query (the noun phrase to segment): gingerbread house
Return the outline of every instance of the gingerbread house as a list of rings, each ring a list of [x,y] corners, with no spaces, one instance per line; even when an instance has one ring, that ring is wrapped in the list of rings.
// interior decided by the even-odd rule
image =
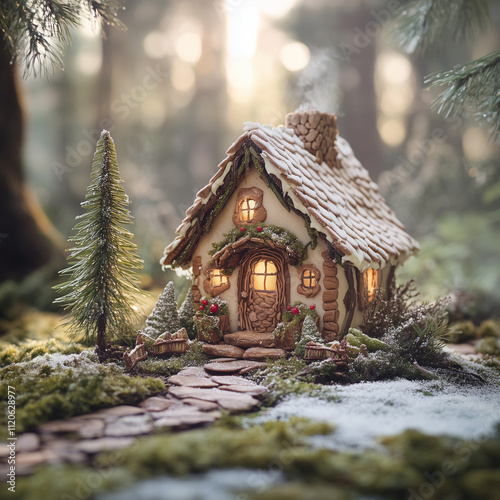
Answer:
[[[366,170],[355,157],[347,141],[338,135],[336,116],[316,111],[305,111],[287,114],[285,126],[274,127],[246,122],[243,133],[231,146],[208,185],[199,192],[177,231],[177,237],[165,250],[161,263],[165,267],[191,269],[193,279],[192,288],[194,301],[207,295],[227,300],[231,332],[269,334],[274,330],[287,306],[295,301],[314,306],[319,316],[319,325],[323,338],[328,341],[343,337],[350,327],[361,324],[363,310],[379,287],[391,293],[396,267],[418,250],[418,243],[406,233],[403,225],[388,206]]]

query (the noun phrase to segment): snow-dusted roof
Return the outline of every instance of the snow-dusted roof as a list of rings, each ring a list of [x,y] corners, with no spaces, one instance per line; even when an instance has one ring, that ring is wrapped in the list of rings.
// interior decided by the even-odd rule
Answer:
[[[276,175],[280,179],[282,192],[289,195],[296,209],[310,217],[312,226],[324,235],[342,257],[342,261],[350,263],[362,271],[369,267],[377,269],[402,261],[419,250],[418,243],[405,232],[403,224],[398,220],[379,192],[378,187],[370,178],[367,171],[356,158],[348,142],[339,136],[335,137],[336,155],[333,167],[324,162],[319,163],[316,156],[310,153],[294,129],[282,126],[274,127],[247,122],[244,128],[245,132],[228,148],[227,157],[220,163],[218,172],[213,176],[208,185],[199,192],[192,207],[187,210],[185,218],[176,231],[178,235],[165,251],[161,264],[165,266],[172,264],[193,234],[188,230],[198,223],[198,215],[204,206],[217,196],[217,190],[231,169],[235,155],[246,140],[250,140],[260,149],[267,173]],[[175,262],[184,265],[188,262]],[[197,240],[191,246],[196,247]]]

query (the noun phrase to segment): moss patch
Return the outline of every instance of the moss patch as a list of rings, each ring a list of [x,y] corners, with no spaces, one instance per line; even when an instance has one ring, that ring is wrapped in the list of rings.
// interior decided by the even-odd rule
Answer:
[[[417,431],[409,431],[381,440],[382,451],[366,450],[362,453],[350,452],[339,452],[311,446],[307,437],[326,435],[333,431],[327,424],[292,418],[289,422],[273,421],[245,428],[215,426],[211,428],[144,438],[127,449],[99,455],[92,468],[51,466],[40,470],[32,477],[18,479],[17,491],[22,499],[64,498],[65,494],[72,496],[78,486],[89,484],[91,474],[93,485],[89,488],[92,494],[106,488],[118,488],[139,480],[156,476],[193,474],[213,469],[228,469],[241,467],[265,470],[278,470],[283,473],[286,484],[248,493],[249,497],[257,500],[334,498],[345,499],[358,498],[367,496],[392,500],[411,497],[412,492],[424,498],[466,500],[470,498],[485,499],[497,499],[500,485],[497,468],[500,460],[500,433],[486,441],[478,442],[449,437],[427,435]],[[50,491],[50,497],[39,496],[43,491]]]
[[[12,363],[16,363],[29,361],[39,356],[56,353],[69,354],[77,354],[86,349],[83,345],[76,343],[67,343],[57,339],[50,339],[48,340],[27,340],[17,345],[4,342],[0,342],[0,367],[4,367]]]
[[[101,408],[124,404],[135,404],[152,395],[162,392],[165,388],[164,383],[159,379],[132,377],[124,374],[121,368],[113,364],[103,365],[97,363],[96,356],[87,350],[80,354],[64,355],[58,353],[40,356],[28,362],[12,364],[0,370],[0,399],[3,401],[0,414],[0,425],[5,433],[7,428],[6,411],[8,386],[14,387],[16,392],[16,432],[20,433],[52,419],[67,418],[73,415],[86,413]]]
[[[247,237],[257,238],[265,240],[270,240],[275,243],[278,243],[291,248],[297,256],[299,263],[296,265],[300,265],[307,257],[307,249],[298,239],[296,235],[286,229],[273,225],[260,226],[254,225],[248,225],[243,232],[239,227],[234,228],[224,235],[223,241],[213,243],[212,248],[209,252],[211,256],[223,249],[226,245],[234,243],[243,237]],[[261,227],[261,232],[256,228]]]
[[[201,343],[197,341],[194,341],[187,352],[181,356],[173,356],[170,358],[162,359],[151,357],[139,363],[137,366],[139,373],[157,375],[168,377],[176,374],[184,368],[191,366],[202,366],[207,363],[208,363],[209,359],[203,352]]]

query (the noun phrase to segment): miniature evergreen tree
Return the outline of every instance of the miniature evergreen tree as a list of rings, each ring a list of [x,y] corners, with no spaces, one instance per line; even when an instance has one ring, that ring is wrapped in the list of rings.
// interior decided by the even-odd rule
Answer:
[[[142,268],[142,262],[137,253],[137,248],[133,241],[133,234],[123,227],[131,222],[131,216],[127,207],[129,200],[121,184],[114,143],[108,131],[104,129],[98,142],[92,166],[91,181],[83,204],[84,213],[77,217],[78,221],[74,228],[76,235],[69,240],[76,243],[67,260],[71,266],[61,271],[61,275],[70,275],[70,280],[54,288],[64,294],[54,302],[64,305],[69,314],[68,323],[75,334],[82,334],[87,342],[97,342],[97,353],[101,360],[105,357],[106,338],[110,331],[115,334],[120,334],[128,329],[136,315],[129,302],[132,294],[139,292],[136,277],[136,271]]]
[[[295,352],[300,356],[304,356],[305,352],[305,346],[308,342],[312,342],[321,343],[322,341],[321,335],[312,316],[311,315],[307,315],[303,322],[301,340],[297,344]]]
[[[194,314],[195,314],[191,288],[190,286],[188,292],[179,310],[179,317],[180,325],[186,329],[188,335],[191,339],[195,337],[194,318]]]
[[[166,331],[173,333],[177,332],[181,327],[179,320],[175,298],[175,292],[173,282],[169,282],[160,295],[157,302],[154,307],[152,312],[146,321],[146,326],[145,333],[151,337],[156,338]]]

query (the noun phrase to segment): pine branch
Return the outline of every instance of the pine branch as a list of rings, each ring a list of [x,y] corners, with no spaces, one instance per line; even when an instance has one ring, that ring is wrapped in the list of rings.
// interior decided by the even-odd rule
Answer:
[[[430,49],[442,44],[444,39],[448,38],[457,41],[461,41],[469,37],[477,30],[483,29],[490,24],[489,0],[412,0],[401,8],[400,12],[394,21],[393,36],[397,44],[409,53],[417,53],[424,54]]]
[[[446,116],[464,116],[471,112],[476,120],[489,127],[496,142],[500,144],[500,50],[461,66],[455,66],[453,69],[431,75],[426,78],[425,82],[429,87],[446,85],[447,87],[433,103],[433,107],[437,107],[438,113],[442,113]]]
[[[12,56],[13,62],[18,60],[24,68],[24,77],[33,72],[35,76],[42,71],[49,73],[53,72],[55,68],[62,69],[62,58],[65,46],[71,43],[71,30],[80,26],[85,19],[92,20],[95,26],[101,27],[105,24],[123,28],[122,24],[117,18],[119,4],[117,0],[105,0],[99,1],[85,0],[2,0],[0,7],[0,29],[4,36],[4,40]]]

